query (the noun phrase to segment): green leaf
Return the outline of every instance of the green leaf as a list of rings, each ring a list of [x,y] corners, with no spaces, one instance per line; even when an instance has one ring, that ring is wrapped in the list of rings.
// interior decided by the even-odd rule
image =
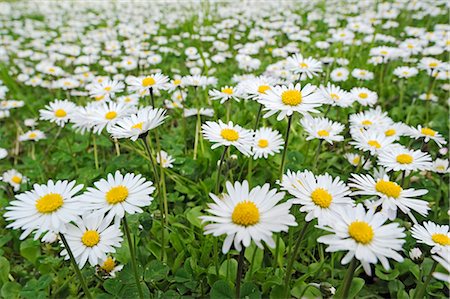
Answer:
[[[285,296],[285,290],[284,286],[280,285],[277,285],[273,287],[270,293],[270,299],[275,299],[284,298]]]
[[[261,298],[261,293],[256,285],[252,283],[244,283],[241,287],[240,297],[242,298],[251,299],[257,299]]]
[[[353,279],[349,290],[349,294],[348,298],[354,298],[361,290],[365,284],[365,283],[364,279],[356,277],[354,278]]]
[[[226,299],[230,298],[230,299],[234,298],[233,290],[230,283],[227,282],[223,280],[217,280],[213,285],[210,294],[210,298],[213,299]]]
[[[201,220],[198,218],[203,214],[201,213],[202,207],[200,206],[198,206],[191,209],[186,213],[186,217],[189,222],[196,227],[197,227],[201,228],[202,226]]]
[[[114,278],[112,279],[107,279],[103,284],[104,289],[109,293],[113,295],[118,295],[120,291],[123,287],[124,286],[120,281],[119,279]]]
[[[5,257],[1,256],[0,257],[0,280],[3,284],[4,283],[8,281],[8,277],[10,270],[10,264],[8,260]]]
[[[22,256],[33,264],[35,264],[35,263],[37,259],[41,254],[40,243],[36,240],[28,239],[26,240],[20,244],[20,253]]]
[[[383,272],[383,269],[379,268],[381,267],[376,267],[375,269],[375,273],[378,278],[388,281],[393,280],[397,278],[399,274],[399,272],[396,268],[388,272],[390,273]]]
[[[15,298],[19,298],[20,291],[21,287],[17,282],[6,282],[1,289],[1,297],[4,298],[11,299]]]
[[[147,265],[144,270],[144,280],[147,282],[159,281],[162,280],[167,277],[167,276],[169,272],[169,267],[164,263],[158,260],[154,260],[147,264]]]
[[[219,269],[219,275],[223,278],[228,278],[229,283],[230,282],[234,282],[236,278],[237,268],[238,263],[235,259],[231,258],[229,260],[225,260],[222,264]]]

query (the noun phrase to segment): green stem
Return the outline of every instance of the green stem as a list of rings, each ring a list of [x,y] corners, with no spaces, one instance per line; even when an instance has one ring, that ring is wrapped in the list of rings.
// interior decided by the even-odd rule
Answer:
[[[319,142],[318,146],[316,150],[315,157],[313,163],[313,170],[316,170],[317,163],[318,157],[320,153],[321,147],[323,140],[324,139],[320,139]]]
[[[196,160],[197,156],[198,147],[199,135],[200,127],[201,123],[201,119],[199,111],[197,113],[196,129],[195,131],[194,148],[193,159]]]
[[[436,268],[439,262],[435,261],[434,262],[431,269],[429,274],[426,279],[424,283],[421,283],[420,288],[416,291],[414,295],[414,299],[420,299],[425,298],[424,293],[425,295],[426,289],[432,277],[432,275]]]
[[[335,297],[340,298],[347,299],[354,274],[357,265],[357,261],[354,257],[349,265],[342,284],[341,289],[342,291]]]
[[[98,154],[97,149],[96,138],[95,134],[91,135],[93,136],[93,143],[94,151],[94,155],[95,167],[97,171],[99,168]]]
[[[244,253],[245,249],[243,247],[239,254],[237,271],[236,282],[236,299],[239,299],[240,297],[240,291],[242,275],[243,271],[244,261]]]
[[[88,287],[86,283],[78,266],[71,250],[68,243],[63,234],[59,233],[60,238],[62,241],[68,253],[73,266],[83,289],[86,297],[90,299],[92,298],[92,296],[89,291]]]
[[[256,131],[258,127],[260,121],[262,109],[263,109],[263,104],[260,104],[258,111],[256,120],[254,128],[254,131]]]
[[[216,178],[215,194],[218,195],[219,195],[220,187],[220,177],[222,166],[226,153],[228,149],[228,146],[225,146],[221,156],[218,168],[218,170]]]
[[[124,228],[126,235],[129,248],[131,257],[131,262],[138,291],[140,299],[143,299],[144,297],[142,289],[140,282],[140,280],[137,269],[136,262],[136,257],[134,245],[131,240],[131,236],[126,218],[126,216],[123,217],[123,222]]]
[[[285,136],[285,142],[283,150],[282,159],[280,167],[280,172],[279,177],[281,181],[282,177],[282,176],[284,172],[285,161],[287,152],[289,137],[290,129],[292,121],[292,118],[293,114],[291,114],[288,118],[288,123]]]

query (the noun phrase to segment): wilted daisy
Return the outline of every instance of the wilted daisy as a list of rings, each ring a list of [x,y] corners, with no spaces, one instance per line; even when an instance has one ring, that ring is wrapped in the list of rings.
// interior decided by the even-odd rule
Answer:
[[[415,189],[404,189],[394,181],[391,181],[388,175],[384,173],[379,177],[374,178],[369,175],[352,174],[352,178],[350,180],[349,186],[358,189],[351,194],[353,195],[367,195],[372,197],[364,203],[368,208],[376,210],[381,205],[381,213],[386,215],[389,220],[394,220],[397,216],[397,209],[399,209],[405,214],[409,216],[416,222],[415,217],[411,214],[411,210],[416,212],[423,216],[427,215],[430,208],[427,201],[416,199],[419,197],[429,192],[425,189],[413,190]]]
[[[241,96],[238,91],[234,87],[226,86],[222,88],[220,89],[222,90],[210,90],[208,93],[212,100],[220,100],[221,105],[222,104],[228,100],[233,99],[239,102],[239,97]]]
[[[342,264],[347,264],[354,258],[360,261],[365,271],[369,276],[372,273],[370,264],[376,264],[379,260],[386,270],[390,269],[388,258],[391,258],[398,262],[403,262],[403,257],[397,252],[402,250],[402,246],[406,240],[402,239],[405,237],[404,229],[400,227],[398,223],[393,223],[385,224],[387,218],[383,215],[372,210],[366,212],[362,204],[359,204],[354,208],[341,209],[340,213],[330,221],[326,227],[319,227],[332,233],[318,238],[316,241],[329,245],[326,249],[327,252],[348,251],[341,261]]]
[[[238,125],[234,125],[231,121],[227,124],[219,120],[218,122],[214,122],[208,121],[202,125],[202,131],[204,138],[215,144],[210,147],[214,149],[221,146],[234,146],[242,153],[247,156],[251,155],[251,147],[253,143],[253,137],[254,133],[250,130],[244,129]]]
[[[355,87],[350,90],[350,92],[355,100],[363,106],[373,106],[377,101],[378,97],[377,93],[376,93],[372,91],[367,88],[361,88]]]
[[[433,254],[440,251],[446,251],[450,250],[450,238],[449,225],[440,225],[435,223],[431,221],[423,222],[423,225],[415,224],[411,229],[411,235],[419,242],[427,245],[432,246],[431,253]]]
[[[337,122],[334,122],[326,118],[321,117],[315,118],[308,116],[303,117],[300,121],[300,123],[307,133],[308,135],[307,140],[317,139],[324,140],[329,143],[333,145],[333,141],[338,142],[343,140],[345,138],[341,135],[338,135],[344,130],[345,126]]]
[[[430,128],[419,125],[417,128],[411,127],[410,130],[410,136],[416,138],[414,139],[424,138],[424,142],[427,143],[431,140],[433,140],[440,148],[443,145],[447,144],[447,142],[443,136],[438,132]]]
[[[166,152],[162,150],[161,150],[157,156],[156,158],[156,162],[162,166],[164,168],[172,168],[173,166],[173,164],[172,163],[176,160]]]
[[[133,141],[136,141],[139,137],[158,126],[161,125],[167,116],[165,114],[167,110],[161,109],[154,109],[151,107],[145,107],[138,110],[137,113],[133,114],[118,121],[115,125],[108,128],[108,132],[115,138],[121,139],[122,138],[129,138]]]
[[[80,196],[86,207],[100,213],[107,214],[107,218],[112,218],[114,217],[123,218],[126,213],[131,214],[143,212],[142,208],[150,205],[153,199],[151,195],[155,189],[152,182],[147,180],[139,174],[128,173],[124,176],[118,171],[114,174],[108,174],[107,179],[102,179],[94,183],[95,188],[88,187],[86,192]]]
[[[348,196],[351,192],[344,182],[338,177],[334,178],[327,173],[316,176],[311,171],[306,171],[297,180],[292,182],[292,188],[287,189],[289,193],[296,198],[289,200],[292,204],[301,204],[300,212],[306,212],[305,221],[309,222],[317,217],[319,225],[325,225],[336,216],[336,207],[350,208],[354,206],[353,200]]]
[[[105,218],[103,213],[92,213],[88,214],[83,214],[82,217],[77,217],[71,223],[67,224],[67,230],[64,235],[77,263],[80,268],[83,268],[88,260],[91,266],[95,266],[101,261],[106,259],[108,253],[114,253],[116,248],[121,246],[122,238],[122,233],[118,224],[111,224],[112,219]],[[67,261],[70,257],[66,249],[61,251],[61,255],[65,257]]]
[[[409,170],[413,171],[418,170],[428,170],[431,166],[431,159],[430,155],[424,152],[417,150],[408,149],[402,146],[394,146],[387,149],[383,150],[379,153],[378,160],[379,165],[383,166],[388,171],[392,170],[396,171],[403,170]]]
[[[75,110],[76,106],[74,103],[67,100],[56,100],[46,105],[44,109],[39,110],[41,120],[47,120],[55,123],[60,126],[64,126],[69,120],[71,113]]]
[[[19,136],[19,141],[38,141],[46,138],[46,134],[39,130],[31,130]]]
[[[121,271],[123,269],[123,265],[119,264],[117,264],[117,262],[113,257],[109,256],[107,256],[107,258],[99,262],[98,267],[99,272],[103,274],[101,275],[106,278],[107,277],[115,278],[117,272]]]
[[[76,181],[60,181],[54,182],[50,179],[47,184],[33,184],[33,190],[16,195],[16,199],[10,202],[10,206],[6,207],[7,212],[4,215],[5,219],[12,222],[7,227],[25,230],[20,238],[23,239],[33,231],[36,231],[36,236],[42,233],[50,230],[56,233],[65,232],[66,229],[65,224],[76,219],[76,216],[81,214],[85,208],[75,196],[83,187],[83,185],[75,185]]]
[[[255,132],[253,144],[252,148],[253,154],[253,158],[256,159],[263,157],[267,159],[269,155],[273,156],[275,153],[279,153],[283,147],[284,140],[281,134],[277,131],[270,128],[263,127],[259,129]]]
[[[305,85],[302,89],[300,84],[292,85],[294,84],[289,84],[289,86],[276,86],[269,90],[267,90],[265,95],[261,95],[259,102],[265,106],[264,110],[269,111],[263,116],[266,118],[278,113],[277,120],[280,121],[286,116],[291,116],[294,112],[298,112],[304,115],[305,114],[313,112],[317,113],[318,112],[315,108],[320,107],[324,100],[321,95],[316,91],[316,87],[310,84]]]
[[[287,62],[288,66],[293,72],[301,75],[301,80],[308,78],[312,78],[318,75],[318,73],[322,72],[322,63],[319,61],[311,57],[304,58],[302,55],[297,53],[297,54],[287,58]]]
[[[21,184],[25,183],[27,180],[27,178],[21,174],[21,173],[14,169],[12,169],[5,172],[4,172],[0,178],[0,180],[6,183],[7,183],[13,187],[14,191],[19,191],[20,189]]]
[[[296,226],[295,217],[290,212],[291,203],[284,203],[278,204],[284,197],[284,192],[278,192],[274,189],[270,190],[270,185],[265,183],[262,187],[258,186],[249,191],[248,181],[241,182],[237,182],[233,185],[229,182],[226,183],[227,192],[219,196],[213,194],[209,194],[215,203],[209,203],[207,211],[213,216],[200,216],[203,222],[212,222],[205,226],[205,234],[213,234],[214,236],[227,235],[224,241],[222,248],[223,253],[227,253],[234,242],[235,250],[242,251],[242,246],[246,247],[250,246],[252,239],[259,248],[263,249],[262,240],[270,247],[275,247],[275,243],[272,237],[273,232],[288,231],[289,226]]]

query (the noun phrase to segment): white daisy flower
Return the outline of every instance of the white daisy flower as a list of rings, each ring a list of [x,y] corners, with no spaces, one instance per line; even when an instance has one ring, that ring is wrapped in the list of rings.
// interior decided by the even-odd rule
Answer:
[[[250,246],[252,239],[259,248],[263,248],[261,241],[264,241],[269,247],[273,248],[275,243],[272,237],[273,232],[287,232],[290,226],[296,226],[295,217],[290,212],[291,203],[284,203],[278,204],[284,197],[284,192],[279,192],[275,189],[270,190],[270,185],[265,183],[262,187],[258,186],[249,191],[248,181],[243,181],[242,184],[237,182],[233,185],[229,182],[226,183],[227,194],[226,192],[219,197],[213,194],[209,195],[215,202],[209,204],[207,211],[214,216],[200,216],[203,222],[213,222],[205,226],[205,234],[212,234],[216,236],[227,234],[222,247],[223,253],[227,253],[233,243],[236,250],[241,251],[243,246],[246,247]]]
[[[115,125],[119,120],[130,115],[130,114],[135,113],[135,107],[130,105],[122,104],[118,104],[114,102],[105,102],[94,107],[89,114],[89,116],[91,119],[91,124],[93,127],[93,133],[101,134],[105,127],[108,129]]]
[[[319,61],[311,57],[304,58],[301,54],[297,53],[297,54],[287,58],[287,64],[291,71],[302,76],[299,78],[302,80],[306,79],[306,77],[310,79],[318,75],[318,73],[322,72],[322,63]]]
[[[128,173],[124,176],[118,171],[114,174],[108,174],[107,179],[102,179],[94,183],[95,188],[88,187],[86,192],[81,195],[81,199],[85,204],[86,207],[100,213],[106,213],[108,218],[116,217],[123,218],[126,213],[131,214],[144,212],[141,208],[150,205],[153,199],[151,195],[155,189],[152,182],[147,180],[139,174]]]
[[[31,130],[19,136],[19,141],[38,141],[46,138],[46,134],[39,130]]]
[[[441,159],[437,158],[434,162],[433,160],[433,166],[432,164],[431,170],[437,173],[441,173],[442,174],[446,173],[450,173],[449,165],[449,161],[446,159]]]
[[[392,119],[387,116],[387,112],[383,112],[379,106],[374,109],[370,109],[359,113],[351,114],[349,118],[349,121],[352,129],[354,127],[359,128],[365,128],[386,126],[393,123]]]
[[[305,140],[319,139],[324,140],[329,143],[333,145],[333,141],[338,142],[344,140],[343,136],[339,134],[344,130],[345,126],[337,122],[334,122],[326,118],[321,117],[315,118],[310,117],[309,115],[305,115],[300,121],[300,123],[305,130],[309,136]]]
[[[264,110],[268,111],[264,116],[265,119],[279,112],[277,119],[278,121],[282,120],[285,116],[291,116],[295,111],[304,115],[313,112],[317,113],[320,112],[314,108],[320,107],[324,100],[321,95],[316,91],[316,87],[310,84],[306,84],[302,89],[301,85],[297,83],[294,87],[293,83],[288,86],[275,86],[273,89],[267,90],[265,95],[261,95],[259,102],[265,106]]]
[[[371,155],[376,155],[381,152],[392,147],[395,140],[393,137],[387,137],[384,133],[379,131],[375,129],[371,129],[367,130],[352,130],[351,134],[353,141],[348,142],[356,148],[365,152],[369,151]]]
[[[261,76],[254,78],[243,81],[239,83],[237,87],[244,96],[248,99],[253,99],[258,100],[261,96],[266,94],[267,90],[270,90],[275,84],[277,80],[270,77]]]
[[[436,255],[432,255],[432,258],[436,261],[444,268],[447,273],[437,272],[437,271],[432,274],[436,279],[443,281],[449,284],[450,284],[450,274],[449,276],[450,270],[450,251],[448,250],[444,250],[436,253]]]
[[[377,93],[372,91],[367,88],[361,87],[362,88],[357,87],[353,87],[350,91],[356,102],[357,102],[363,106],[371,106],[375,105],[378,99],[378,97]]]
[[[424,138],[424,142],[427,143],[431,140],[433,140],[440,148],[443,145],[447,144],[447,142],[443,136],[438,132],[432,129],[427,127],[423,127],[419,124],[417,128],[411,127],[410,128],[408,136],[409,135],[415,139]]]
[[[400,66],[396,68],[395,68],[393,72],[394,75],[400,78],[405,78],[405,79],[413,77],[417,75],[418,73],[418,72],[417,68],[404,66]]]
[[[0,148],[0,159],[3,159],[7,157],[8,155],[8,151],[6,149],[2,148]]]
[[[350,164],[356,167],[357,167],[361,164],[359,163],[364,163],[363,168],[363,169],[368,170],[371,168],[372,164],[370,160],[367,161],[363,161],[363,156],[353,153],[345,153],[344,156]]]
[[[102,260],[106,259],[108,253],[115,253],[115,248],[120,247],[123,240],[121,231],[118,224],[111,224],[112,219],[105,218],[103,213],[89,213],[77,218],[67,225],[67,230],[64,235],[77,263],[80,268],[83,268],[88,260],[91,266],[95,266]],[[61,255],[65,257],[67,261],[70,257],[66,249],[61,251]]]
[[[162,165],[163,168],[172,168],[173,166],[173,164],[171,163],[175,162],[175,159],[174,159],[166,152],[162,150],[161,150],[157,156],[156,158],[156,162],[161,165]]]
[[[134,92],[134,91],[138,92],[140,96],[148,95],[151,88],[152,91],[165,90],[169,87],[168,83],[170,78],[160,73],[155,73],[157,74],[152,74],[147,76],[137,77],[131,77],[127,78],[126,82],[128,86],[128,90]]]
[[[269,128],[264,127],[259,129],[255,132],[255,136],[254,136],[252,149],[253,153],[253,158],[256,159],[263,157],[267,159],[269,155],[273,156],[275,154],[280,152],[283,147],[284,141],[282,135],[277,131]]]
[[[228,86],[224,86],[226,87],[222,87],[220,91],[218,90],[210,90],[208,93],[211,98],[211,100],[220,100],[220,104],[226,103],[225,102],[230,99],[233,99],[238,102],[240,101],[241,94],[239,94],[239,92],[236,88]]]
[[[375,264],[379,261],[386,270],[390,269],[388,258],[391,258],[398,262],[403,262],[403,257],[397,252],[402,250],[402,246],[405,242],[404,238],[405,236],[404,229],[400,227],[398,223],[383,224],[388,220],[385,216],[372,210],[366,212],[362,204],[359,204],[354,208],[341,209],[340,213],[330,222],[327,227],[319,227],[325,230],[332,232],[332,234],[319,237],[316,241],[329,245],[326,249],[327,252],[348,251],[341,261],[342,264],[347,264],[354,258],[360,261],[365,271],[369,276],[372,273],[370,264]]]
[[[0,180],[11,185],[16,193],[18,190],[19,192],[21,184],[25,183],[27,180],[27,178],[21,174],[21,173],[14,169],[12,169],[3,173],[3,174],[0,178]]]
[[[385,150],[380,151],[378,158],[378,163],[389,171],[392,170],[396,171],[403,170],[411,171],[422,170],[428,170],[431,166],[431,156],[427,153],[423,152],[419,150],[414,150],[408,149],[402,146],[395,146],[389,148]]]
[[[396,141],[400,139],[400,137],[405,135],[408,130],[408,126],[402,123],[389,123],[391,124],[386,124],[380,127],[376,126],[374,127],[377,129],[384,132],[385,136],[389,137],[393,137]]]
[[[112,98],[114,98],[114,95],[123,91],[125,86],[124,83],[117,80],[112,80],[108,79],[98,83],[94,83],[89,89],[89,95],[92,97],[97,99],[100,98],[104,99],[106,101]]]
[[[98,270],[103,274],[102,276],[106,278],[110,278],[109,277],[113,278],[115,277],[117,272],[121,271],[123,269],[123,265],[118,265],[115,259],[110,256],[109,256],[105,259],[100,261],[98,265]]]
[[[343,67],[340,67],[335,69],[330,73],[330,77],[332,81],[337,82],[342,82],[347,80],[349,75],[349,73],[348,69]]]
[[[63,127],[69,120],[71,113],[76,109],[76,105],[74,103],[67,100],[56,100],[46,105],[44,109],[39,110],[41,120],[47,120],[55,123],[59,126]]]
[[[411,233],[412,237],[416,239],[420,243],[432,246],[431,252],[432,254],[436,253],[440,251],[446,251],[450,250],[450,238],[449,225],[442,225],[436,224],[432,221],[423,222],[423,225],[415,224],[411,229]]]
[[[428,190],[424,189],[415,190],[413,189],[404,189],[394,181],[391,181],[388,175],[384,174],[378,178],[367,175],[352,174],[352,178],[350,180],[349,186],[358,189],[350,195],[365,195],[372,196],[365,204],[368,208],[376,210],[380,205],[382,209],[380,212],[386,215],[387,218],[392,221],[397,217],[397,209],[400,209],[403,213],[409,215],[414,222],[417,222],[411,212],[411,209],[423,216],[427,215],[430,208],[427,201],[416,199],[418,197],[428,193]]]
[[[202,125],[202,131],[204,138],[215,144],[210,147],[214,149],[221,146],[233,146],[237,148],[240,152],[247,156],[251,155],[251,147],[253,143],[253,137],[254,133],[250,130],[244,129],[238,125],[234,125],[231,121],[227,124],[219,120],[218,123],[209,121]]]
[[[45,232],[50,230],[56,233],[65,232],[65,224],[76,219],[76,216],[81,214],[84,210],[84,207],[75,195],[83,188],[83,185],[75,185],[76,181],[58,181],[55,183],[50,179],[47,184],[33,184],[33,190],[16,195],[16,199],[10,202],[10,206],[6,207],[7,212],[4,215],[5,219],[12,222],[7,227],[24,230],[20,238],[23,239],[29,235],[32,231],[36,231],[36,237]]]
[[[342,89],[338,86],[328,83],[326,87],[324,86],[320,86],[320,91],[325,99],[325,104],[328,104],[334,106],[345,107],[349,107],[353,104],[354,100],[352,94]]]
[[[277,180],[276,184],[280,185],[280,189],[283,190],[287,191],[291,194],[290,190],[294,189],[295,192],[297,184],[297,183],[305,179],[306,171],[300,171],[294,172],[290,170],[287,170],[286,174],[283,174],[281,181]]]

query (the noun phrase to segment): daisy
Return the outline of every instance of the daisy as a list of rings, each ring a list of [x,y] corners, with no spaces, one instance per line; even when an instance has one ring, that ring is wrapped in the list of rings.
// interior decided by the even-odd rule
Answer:
[[[141,96],[149,94],[150,88],[153,91],[164,90],[168,88],[169,78],[161,73],[158,73],[147,76],[139,77],[129,77],[126,81],[129,90],[133,92],[135,91],[139,93]]]
[[[262,187],[258,186],[249,191],[248,181],[243,181],[242,184],[239,182],[235,182],[234,186],[229,182],[226,183],[227,193],[222,194],[219,199],[218,195],[210,194],[210,196],[214,201],[214,203],[209,203],[207,211],[213,216],[199,216],[203,222],[213,222],[205,226],[205,234],[212,234],[216,236],[227,234],[222,247],[222,253],[227,253],[233,243],[236,250],[241,251],[243,246],[246,247],[250,246],[252,239],[259,248],[263,249],[262,240],[271,248],[275,247],[275,242],[272,237],[273,232],[287,232],[290,226],[296,226],[295,217],[290,212],[291,203],[286,202],[278,204],[284,197],[284,192],[277,192],[276,189],[269,190],[270,185],[265,183]]]
[[[123,91],[125,86],[124,83],[116,80],[112,80],[108,79],[108,80],[103,81],[100,83],[96,83],[92,85],[89,91],[89,95],[94,98],[98,98],[100,97],[104,99],[104,100],[108,100],[114,97],[115,94]]]
[[[391,124],[387,124],[380,126],[382,127],[378,127],[378,130],[383,131],[386,137],[393,137],[396,141],[400,139],[400,137],[405,135],[408,131],[409,127],[406,125],[402,123],[389,123]]]
[[[338,177],[333,179],[328,173],[316,176],[311,171],[305,171],[303,175],[299,177],[296,181],[292,182],[293,188],[288,189],[289,194],[296,197],[288,201],[294,204],[301,204],[300,212],[306,212],[305,221],[309,222],[317,217],[319,225],[325,225],[335,217],[336,209],[337,207],[350,208],[354,206],[353,200],[348,196],[351,192],[344,182]]]
[[[319,61],[311,57],[305,58],[300,54],[295,54],[295,55],[287,58],[287,63],[289,68],[295,73],[301,75],[300,80],[303,80],[307,78],[312,79],[313,77],[318,75],[318,73],[322,72],[322,63]]]
[[[91,266],[95,266],[101,261],[106,259],[108,253],[115,253],[115,248],[120,247],[123,240],[121,231],[118,224],[111,224],[111,219],[105,218],[103,214],[93,213],[85,214],[81,217],[77,217],[71,223],[67,224],[67,230],[64,235],[78,265],[81,270],[88,260]],[[61,255],[65,257],[67,261],[70,257],[66,249],[61,251]]]
[[[427,127],[423,127],[419,124],[417,128],[411,127],[409,133],[410,131],[410,136],[416,139],[423,138],[424,138],[424,142],[427,143],[431,140],[433,140],[440,148],[443,145],[447,144],[447,143],[444,137],[438,132],[434,130]]]
[[[348,142],[356,148],[365,152],[369,151],[371,155],[375,155],[391,147],[395,140],[393,137],[387,137],[384,133],[379,131],[375,129],[371,129],[367,130],[352,130],[351,134],[353,141]]]
[[[95,188],[89,187],[85,193],[81,195],[81,199],[88,208],[103,214],[107,213],[107,218],[111,218],[115,217],[122,218],[125,216],[125,212],[129,214],[140,213],[144,212],[141,208],[150,205],[153,199],[151,195],[155,189],[152,182],[148,181],[139,174],[128,173],[124,176],[118,171],[114,174],[108,174],[107,179],[102,179],[94,183]]]
[[[250,130],[244,129],[238,125],[234,125],[231,121],[227,124],[219,120],[218,123],[209,121],[202,125],[202,131],[204,138],[215,144],[213,144],[211,148],[214,149],[221,146],[234,146],[242,153],[247,156],[251,155],[251,147],[253,143],[253,137],[254,133]]]
[[[394,75],[400,78],[404,78],[405,79],[413,77],[417,75],[418,73],[418,72],[417,68],[404,66],[400,66],[396,68],[395,68],[393,72]]]
[[[47,184],[33,184],[33,190],[16,195],[16,199],[10,202],[10,206],[6,207],[7,212],[4,215],[5,219],[12,222],[7,227],[24,230],[19,239],[23,239],[29,235],[32,231],[36,231],[36,235],[38,236],[45,232],[50,230],[56,233],[65,232],[65,224],[76,219],[76,216],[83,212],[83,207],[78,199],[75,195],[83,188],[83,185],[75,185],[76,181],[58,181],[55,183],[50,179]]]
[[[168,153],[162,150],[161,150],[157,156],[156,158],[156,162],[162,166],[164,168],[173,168],[173,164],[172,163],[176,160],[171,157],[173,156],[168,155]]]
[[[387,218],[383,215],[372,210],[366,212],[362,204],[358,204],[355,208],[342,209],[329,223],[327,227],[319,227],[332,233],[332,234],[319,237],[316,241],[329,245],[326,249],[327,252],[348,251],[341,261],[342,264],[347,264],[354,258],[360,261],[365,271],[369,276],[372,273],[370,264],[375,264],[379,261],[386,270],[390,269],[388,258],[391,258],[398,262],[403,262],[403,257],[396,251],[401,251],[405,236],[404,229],[400,227],[398,223],[393,223],[385,224]]]
[[[294,191],[295,191],[297,183],[303,180],[304,180],[306,173],[305,171],[300,171],[294,172],[290,170],[287,170],[286,174],[283,174],[281,181],[277,179],[277,184],[281,185],[280,186],[280,189],[283,190],[287,191],[291,194],[290,190],[294,189]]]
[[[349,75],[349,70],[343,67],[342,67],[334,69],[330,74],[330,77],[332,81],[337,82],[342,82],[347,80]]]
[[[211,98],[211,100],[220,100],[220,104],[222,104],[228,100],[231,99],[237,100],[235,101],[240,102],[239,97],[241,96],[238,92],[234,87],[226,86],[222,88],[220,89],[222,90],[210,90],[208,93]]]
[[[119,120],[135,112],[135,108],[132,106],[124,104],[118,104],[114,102],[106,102],[96,105],[92,110],[89,116],[91,119],[91,124],[93,127],[93,132],[99,134],[102,132],[105,127],[108,129],[115,125]]]
[[[433,166],[432,164],[431,170],[437,173],[443,174],[446,173],[450,173],[449,165],[449,161],[446,159],[441,159],[437,158],[434,162],[433,160]]]
[[[19,136],[19,141],[38,141],[46,138],[46,136],[42,131],[38,130],[31,130]]]
[[[21,173],[14,169],[12,169],[3,173],[3,174],[0,178],[0,180],[11,185],[16,193],[18,190],[19,192],[21,184],[25,183],[27,180],[27,178],[21,174]]]
[[[261,96],[266,94],[268,90],[272,89],[276,82],[276,79],[270,77],[260,76],[255,78],[249,79],[244,81],[237,86],[241,94],[247,97],[245,98],[258,100]]]
[[[434,277],[439,280],[443,281],[450,284],[450,274],[449,276],[450,268],[450,251],[446,250],[447,251],[443,250],[436,253],[438,255],[432,255],[432,258],[437,262],[444,268],[447,273],[435,272],[433,273],[433,277]]]
[[[110,277],[113,278],[115,277],[117,272],[121,271],[123,269],[123,265],[117,265],[117,263],[115,259],[110,256],[107,256],[107,258],[103,260],[100,261],[98,265],[98,271],[99,271],[105,275],[101,275],[106,278]]]
[[[339,134],[344,130],[345,126],[337,122],[334,122],[326,118],[319,117],[317,118],[313,118],[308,115],[301,119],[300,123],[309,136],[305,139],[307,140],[318,139],[327,141],[328,143],[333,144],[333,141],[341,141],[345,138]]]
[[[411,233],[412,237],[416,239],[420,243],[427,244],[425,245],[433,246],[431,250],[432,254],[436,253],[440,251],[446,251],[450,250],[450,238],[449,225],[442,225],[436,224],[432,221],[423,222],[423,225],[415,224],[411,229]]]
[[[415,218],[411,213],[411,209],[423,216],[427,215],[430,209],[427,201],[417,199],[417,198],[429,192],[425,189],[416,190],[412,189],[404,189],[394,181],[391,181],[388,175],[384,173],[379,177],[374,178],[369,175],[352,174],[352,178],[350,180],[349,186],[358,189],[350,195],[365,195],[372,196],[366,204],[368,208],[376,210],[380,205],[382,208],[381,213],[386,215],[387,218],[392,221],[397,217],[397,209],[410,216],[413,221],[416,222]]]
[[[122,138],[129,138],[133,141],[135,141],[149,131],[161,125],[167,116],[165,114],[167,110],[161,109],[154,109],[151,107],[145,107],[140,109],[136,113],[129,116],[121,119],[117,121],[115,125],[108,128],[107,129],[114,139],[115,138],[121,139]]]
[[[47,120],[53,122],[62,127],[68,122],[71,114],[76,108],[75,104],[67,100],[56,100],[46,105],[44,109],[39,110],[41,120]]]
[[[403,170],[408,170],[412,171],[419,170],[428,170],[431,166],[431,159],[430,155],[419,150],[414,150],[408,149],[402,146],[395,146],[388,149],[381,151],[378,157],[378,163],[389,171],[392,170],[396,171]]]
[[[361,128],[365,128],[385,126],[393,123],[392,119],[387,116],[387,112],[383,112],[378,105],[375,109],[371,109],[358,113],[350,115],[349,120],[351,127]]]
[[[374,73],[367,70],[355,68],[351,73],[352,76],[357,79],[362,80],[372,80],[374,77]]]
[[[301,85],[297,83],[294,87],[293,83],[288,86],[275,86],[272,90],[267,90],[265,95],[262,95],[259,102],[265,106],[264,110],[268,111],[264,116],[265,119],[279,112],[277,119],[278,121],[282,120],[285,116],[291,116],[294,112],[298,112],[304,115],[312,112],[319,113],[315,108],[319,107],[324,101],[320,93],[316,92],[316,87],[310,84],[306,84],[302,89]]]
[[[353,96],[348,92],[342,89],[338,86],[328,83],[326,87],[324,86],[320,86],[320,91],[325,100],[324,104],[328,104],[334,106],[344,107],[348,107],[352,105],[354,101]]]
[[[378,97],[377,93],[376,93],[372,91],[367,88],[362,87],[362,88],[355,87],[350,90],[350,92],[355,100],[363,106],[373,106],[377,101]]]
[[[283,147],[284,141],[282,135],[277,131],[270,128],[263,127],[263,128],[258,129],[255,133],[253,141],[252,149],[253,153],[253,158],[256,159],[263,157],[267,159],[269,155],[273,156],[275,153],[279,153]]]
[[[345,153],[344,156],[350,164],[356,167],[358,167],[359,166],[361,162],[364,163],[363,168],[363,169],[368,170],[371,168],[372,164],[370,160],[366,161],[364,161],[360,160],[363,158],[361,155],[353,153]]]

